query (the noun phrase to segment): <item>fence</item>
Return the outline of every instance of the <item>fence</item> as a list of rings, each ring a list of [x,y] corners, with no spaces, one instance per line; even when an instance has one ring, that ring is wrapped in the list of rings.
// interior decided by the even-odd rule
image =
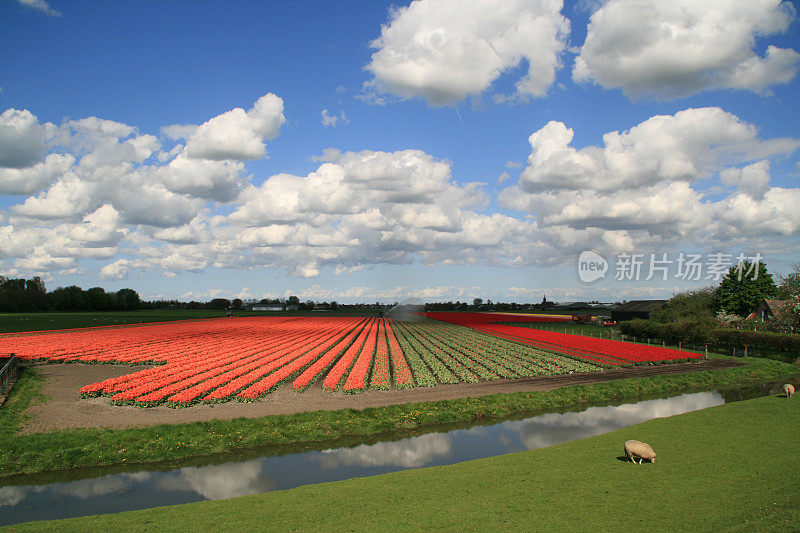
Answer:
[[[18,363],[19,361],[15,354],[10,354],[10,356],[0,370],[0,395],[4,395],[12,386],[16,378],[19,367]]]

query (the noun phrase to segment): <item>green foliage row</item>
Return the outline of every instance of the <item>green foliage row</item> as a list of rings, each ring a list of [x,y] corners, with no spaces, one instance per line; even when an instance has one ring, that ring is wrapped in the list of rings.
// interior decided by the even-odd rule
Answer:
[[[31,279],[10,279],[0,276],[0,312],[9,312],[14,313],[25,312],[62,311],[106,311],[111,310],[128,311],[135,310],[139,307],[140,301],[139,295],[134,290],[127,288],[114,292],[106,292],[102,287],[95,287],[85,290],[77,286],[59,287],[52,291],[47,292],[43,281],[38,276]]]
[[[110,465],[157,462],[207,456],[261,447],[316,443],[329,448],[336,440],[356,437],[367,438],[380,434],[405,436],[422,433],[447,425],[461,426],[499,421],[512,416],[530,415],[562,409],[634,399],[649,395],[661,395],[774,380],[797,373],[794,365],[769,360],[749,359],[743,366],[713,371],[698,371],[681,374],[628,379],[602,383],[565,387],[551,391],[524,392],[354,410],[322,411],[248,419],[218,420],[186,424],[115,430],[105,429],[85,429],[33,434],[20,434],[23,421],[20,414],[35,395],[38,387],[33,369],[26,369],[12,392],[11,405],[17,406],[10,411],[0,407],[0,464],[0,477],[18,474]]]

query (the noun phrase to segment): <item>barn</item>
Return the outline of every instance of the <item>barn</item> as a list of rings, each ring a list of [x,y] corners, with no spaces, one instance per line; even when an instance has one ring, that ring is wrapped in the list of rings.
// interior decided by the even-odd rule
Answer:
[[[611,311],[611,319],[616,322],[631,320],[639,318],[644,319],[649,319],[652,311],[662,306],[667,300],[634,300],[623,304]]]

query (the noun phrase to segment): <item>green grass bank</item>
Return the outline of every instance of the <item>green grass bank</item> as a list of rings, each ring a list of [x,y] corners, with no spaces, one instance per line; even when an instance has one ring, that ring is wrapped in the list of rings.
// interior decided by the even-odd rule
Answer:
[[[683,374],[629,379],[597,384],[565,387],[551,391],[518,393],[354,410],[322,411],[248,419],[240,419],[129,429],[84,429],[25,435],[20,432],[28,405],[42,400],[38,392],[41,380],[33,370],[27,368],[0,411],[0,478],[15,475],[114,466],[184,460],[259,448],[275,448],[279,454],[288,448],[311,449],[329,447],[345,438],[350,443],[367,442],[371,439],[411,436],[442,428],[464,427],[478,423],[488,424],[512,417],[530,416],[541,412],[580,409],[590,405],[606,405],[650,397],[769,381],[796,375],[796,366],[771,360],[749,359],[744,366],[713,371],[700,371]]]
[[[442,467],[413,470],[231,499],[8,527],[7,531],[194,531],[198,530],[259,531],[489,530],[690,531],[731,531],[796,530],[800,514],[800,484],[796,462],[800,449],[796,431],[800,424],[800,401],[778,395],[734,403],[677,416],[654,420],[607,434],[546,448]],[[638,465],[621,460],[623,441],[633,438],[650,443],[659,455],[655,463]]]

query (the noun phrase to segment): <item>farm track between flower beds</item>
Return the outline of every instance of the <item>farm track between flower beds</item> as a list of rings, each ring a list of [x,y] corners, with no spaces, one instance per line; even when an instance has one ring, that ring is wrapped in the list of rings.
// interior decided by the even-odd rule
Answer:
[[[279,388],[266,399],[254,403],[232,402],[217,404],[198,404],[182,409],[174,409],[161,405],[145,409],[129,406],[114,406],[103,398],[81,399],[77,391],[86,381],[97,381],[131,373],[131,367],[119,365],[87,365],[34,363],[37,370],[45,376],[42,392],[51,398],[48,402],[35,405],[28,410],[31,418],[24,429],[25,434],[59,430],[98,427],[118,428],[145,427],[161,424],[179,424],[217,419],[228,420],[241,417],[250,418],[326,410],[351,409],[358,410],[391,405],[484,396],[499,393],[546,391],[566,386],[605,382],[623,379],[716,370],[737,366],[741,363],[725,359],[711,359],[696,362],[632,367],[594,372],[505,380],[498,380],[408,389],[370,390],[358,395],[331,394],[323,390],[319,383],[312,386],[302,394],[296,394],[289,385]]]

